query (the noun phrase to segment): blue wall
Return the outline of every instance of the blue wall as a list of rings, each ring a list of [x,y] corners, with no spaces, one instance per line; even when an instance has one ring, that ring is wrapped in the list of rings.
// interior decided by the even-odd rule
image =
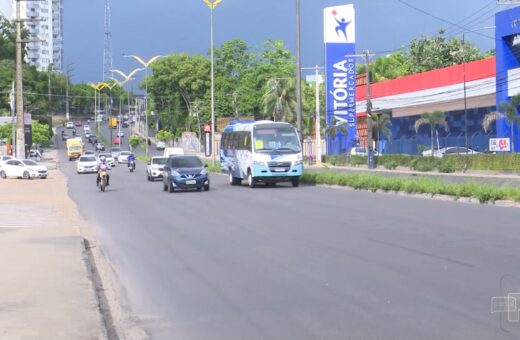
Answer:
[[[392,139],[390,143],[382,133],[381,138],[382,142],[376,148],[384,153],[397,153],[418,154],[419,150],[418,145],[424,145],[428,147],[431,145],[429,125],[425,125],[420,128],[417,134],[414,127],[415,121],[421,116],[409,116],[405,117],[392,118],[392,124],[390,128],[392,132]],[[468,109],[468,146],[478,151],[483,151],[487,149],[489,144],[489,138],[497,137],[494,123],[486,135],[482,128],[482,120],[486,113],[496,110],[494,106],[484,108]],[[465,138],[464,129],[465,125],[464,110],[445,112],[449,128],[446,132],[443,127],[437,126],[440,147],[453,146],[465,146]],[[437,135],[435,135],[435,146],[437,146]]]
[[[509,101],[508,92],[508,83],[507,70],[514,69],[520,67],[520,45],[515,48],[511,45],[515,35],[520,33],[520,7],[516,7],[497,13],[495,17],[496,33],[496,91],[497,111],[501,102]],[[497,137],[511,138],[511,128],[507,123],[506,119],[500,119],[497,123]],[[515,152],[520,151],[520,139],[518,126],[515,126]]]

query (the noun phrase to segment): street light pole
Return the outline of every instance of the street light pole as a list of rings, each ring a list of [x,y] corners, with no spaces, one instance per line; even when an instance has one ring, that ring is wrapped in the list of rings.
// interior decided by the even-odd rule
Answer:
[[[215,127],[215,119],[214,96],[214,17],[213,12],[215,8],[222,0],[203,0],[210,9],[210,42],[211,74],[211,138],[212,142],[211,146],[212,162],[215,163],[216,159]]]
[[[301,140],[303,136],[302,125],[302,101],[301,78],[301,33],[300,10],[300,0],[296,0],[296,82],[297,116],[297,127]]]
[[[23,103],[23,86],[22,53],[21,17],[21,7],[20,0],[16,0],[16,147],[15,152],[17,157],[22,158],[25,152],[24,120]]]

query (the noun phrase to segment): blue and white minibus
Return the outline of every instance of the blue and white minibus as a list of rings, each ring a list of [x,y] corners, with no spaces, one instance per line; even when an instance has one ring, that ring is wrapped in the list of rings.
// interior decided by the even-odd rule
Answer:
[[[291,124],[282,122],[262,121],[231,121],[229,125],[224,129],[221,137],[220,158],[221,170],[229,175],[229,181],[231,185],[239,185],[243,179],[247,179],[248,185],[254,188],[259,182],[268,185],[273,185],[278,182],[291,182],[295,188],[299,185],[303,169],[301,145],[297,131]]]

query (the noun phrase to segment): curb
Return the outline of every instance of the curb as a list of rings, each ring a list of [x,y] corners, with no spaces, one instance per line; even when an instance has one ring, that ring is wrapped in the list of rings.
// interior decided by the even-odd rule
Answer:
[[[472,197],[463,197],[457,198],[453,196],[437,194],[417,193],[409,193],[402,191],[385,191],[381,189],[376,190],[375,192],[370,190],[364,189],[356,189],[351,187],[345,186],[322,184],[316,184],[302,183],[303,185],[308,186],[313,186],[326,188],[343,190],[348,191],[364,191],[376,194],[394,195],[415,198],[429,199],[441,201],[446,201],[458,203],[472,204],[485,205],[508,208],[520,208],[520,202],[516,202],[511,200],[498,200],[494,202],[490,201],[486,203],[481,203],[478,198]]]

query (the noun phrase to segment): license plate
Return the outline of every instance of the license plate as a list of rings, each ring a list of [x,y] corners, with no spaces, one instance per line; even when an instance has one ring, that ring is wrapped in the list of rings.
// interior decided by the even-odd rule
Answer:
[[[187,180],[186,183],[188,185],[192,185],[196,184],[196,180]]]
[[[277,172],[285,172],[285,168],[274,168],[274,171]]]

